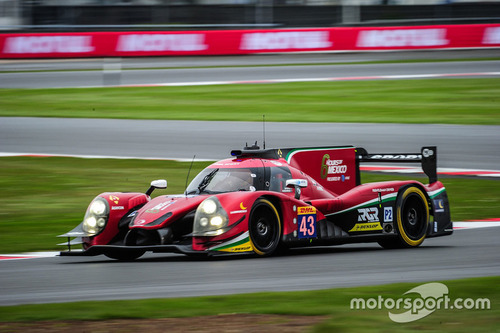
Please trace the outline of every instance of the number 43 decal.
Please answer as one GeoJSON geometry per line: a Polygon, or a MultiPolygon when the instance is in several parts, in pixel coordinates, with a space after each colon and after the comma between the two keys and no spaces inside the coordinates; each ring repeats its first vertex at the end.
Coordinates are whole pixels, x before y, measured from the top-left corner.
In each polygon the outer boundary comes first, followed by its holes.
{"type": "Polygon", "coordinates": [[[308,206],[310,207],[298,207],[298,214],[299,230],[298,237],[299,239],[308,238],[314,238],[317,236],[316,227],[316,208],[308,206]]]}

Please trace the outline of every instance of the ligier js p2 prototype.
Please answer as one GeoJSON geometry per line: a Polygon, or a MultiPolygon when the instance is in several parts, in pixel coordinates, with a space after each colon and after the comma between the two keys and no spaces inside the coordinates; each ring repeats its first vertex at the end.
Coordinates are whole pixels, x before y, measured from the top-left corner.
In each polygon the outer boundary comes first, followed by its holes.
{"type": "Polygon", "coordinates": [[[332,245],[359,242],[377,242],[384,248],[418,247],[426,237],[450,235],[453,231],[447,195],[443,184],[437,180],[436,165],[436,147],[423,147],[418,154],[368,154],[365,149],[351,146],[280,149],[262,149],[254,146],[231,152],[232,158],[213,163],[196,176],[182,195],[161,195],[151,200],[150,195],[155,188],[167,188],[166,180],[153,181],[147,193],[112,192],[99,194],[91,203],[81,224],[62,236],[68,238],[69,251],[61,252],[63,256],[90,256],[103,254],[111,258],[122,260],[132,260],[141,256],[147,251],[184,253],[190,255],[207,255],[237,253],[251,253],[263,256],[270,255],[283,248],[332,245]],[[429,185],[411,180],[361,184],[359,171],[361,162],[420,162],[423,170],[429,178],[429,185]],[[83,244],[83,251],[71,251],[72,244],[83,244]]]}

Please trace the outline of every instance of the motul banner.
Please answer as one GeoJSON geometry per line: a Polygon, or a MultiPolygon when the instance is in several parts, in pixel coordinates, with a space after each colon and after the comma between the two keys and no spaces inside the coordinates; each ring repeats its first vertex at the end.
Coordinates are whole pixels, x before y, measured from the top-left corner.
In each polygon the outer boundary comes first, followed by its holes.
{"type": "Polygon", "coordinates": [[[397,50],[461,48],[500,47],[500,24],[481,24],[479,25],[451,25],[408,27],[386,27],[295,29],[244,30],[222,31],[154,32],[111,32],[20,34],[0,34],[0,58],[45,58],[155,56],[212,55],[229,55],[281,52],[397,50]]]}

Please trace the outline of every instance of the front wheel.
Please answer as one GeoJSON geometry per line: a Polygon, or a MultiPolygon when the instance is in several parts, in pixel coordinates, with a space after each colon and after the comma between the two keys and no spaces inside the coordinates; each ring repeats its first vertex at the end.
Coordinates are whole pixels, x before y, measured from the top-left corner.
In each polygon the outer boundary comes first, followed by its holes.
{"type": "Polygon", "coordinates": [[[417,247],[424,241],[427,231],[429,220],[429,208],[427,199],[422,190],[415,186],[410,186],[403,191],[398,197],[396,207],[396,226],[398,234],[397,238],[382,240],[378,242],[383,248],[394,248],[417,247]]]}
{"type": "Polygon", "coordinates": [[[254,250],[258,255],[265,256],[271,255],[277,249],[281,233],[281,227],[279,215],[274,205],[266,199],[261,198],[256,201],[253,206],[250,214],[249,223],[249,236],[254,250]]]}
{"type": "Polygon", "coordinates": [[[146,251],[140,250],[128,250],[124,251],[123,250],[119,251],[115,251],[104,254],[109,258],[121,261],[132,261],[142,256],[145,252],[146,251]]]}

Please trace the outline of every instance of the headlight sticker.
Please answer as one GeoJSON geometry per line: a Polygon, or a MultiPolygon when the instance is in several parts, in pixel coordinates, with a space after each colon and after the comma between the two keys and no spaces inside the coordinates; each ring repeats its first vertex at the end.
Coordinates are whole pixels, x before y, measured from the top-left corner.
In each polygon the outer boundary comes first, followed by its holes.
{"type": "Polygon", "coordinates": [[[247,211],[247,207],[244,206],[242,201],[240,204],[240,210],[230,211],[230,214],[235,214],[246,213],[247,211]]]}
{"type": "Polygon", "coordinates": [[[109,200],[115,203],[116,204],[118,204],[120,199],[119,197],[112,195],[110,195],[109,198],[109,200]]]}

